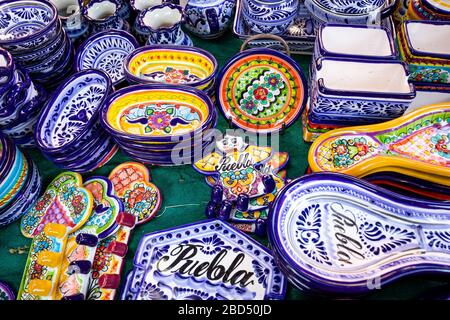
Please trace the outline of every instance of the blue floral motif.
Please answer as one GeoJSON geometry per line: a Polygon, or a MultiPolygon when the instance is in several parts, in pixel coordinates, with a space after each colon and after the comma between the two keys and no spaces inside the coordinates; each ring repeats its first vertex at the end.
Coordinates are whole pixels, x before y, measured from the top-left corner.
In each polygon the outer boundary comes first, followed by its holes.
{"type": "Polygon", "coordinates": [[[173,289],[174,295],[174,300],[217,300],[217,298],[211,295],[207,292],[203,291],[199,289],[189,288],[180,288],[176,287],[173,289]]]}
{"type": "Polygon", "coordinates": [[[428,245],[429,247],[447,251],[450,252],[450,231],[425,231],[425,234],[428,241],[429,239],[428,245]]]}
{"type": "Polygon", "coordinates": [[[346,14],[359,15],[368,13],[373,11],[374,9],[379,8],[384,4],[385,0],[360,0],[356,1],[352,0],[315,0],[312,2],[318,3],[318,6],[324,8],[328,11],[342,14],[346,14]]]}
{"type": "Polygon", "coordinates": [[[142,291],[140,293],[140,298],[143,300],[168,300],[167,296],[158,286],[151,283],[147,283],[149,284],[144,284],[142,291]]]}
{"type": "Polygon", "coordinates": [[[378,221],[374,223],[366,222],[360,227],[362,240],[366,245],[371,252],[375,255],[379,255],[381,253],[387,253],[393,250],[412,242],[415,238],[415,233],[402,228],[382,223],[378,221]]]}
{"type": "Polygon", "coordinates": [[[214,235],[200,239],[193,239],[192,242],[194,244],[200,244],[201,248],[200,251],[207,255],[213,255],[219,253],[221,250],[226,249],[230,249],[230,247],[229,246],[225,246],[225,243],[218,235],[214,234],[214,235]]]}
{"type": "Polygon", "coordinates": [[[263,267],[257,260],[253,260],[252,262],[254,273],[258,280],[258,283],[262,284],[265,289],[267,286],[267,282],[269,275],[270,277],[271,270],[267,267],[263,267]]]}

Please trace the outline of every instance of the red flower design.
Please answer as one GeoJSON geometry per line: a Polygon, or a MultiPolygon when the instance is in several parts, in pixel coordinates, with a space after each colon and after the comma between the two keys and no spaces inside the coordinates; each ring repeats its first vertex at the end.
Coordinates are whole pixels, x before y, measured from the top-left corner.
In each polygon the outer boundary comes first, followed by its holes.
{"type": "Polygon", "coordinates": [[[255,99],[259,100],[263,100],[263,101],[267,99],[268,90],[267,89],[260,86],[253,91],[253,96],[254,94],[255,99]]]}

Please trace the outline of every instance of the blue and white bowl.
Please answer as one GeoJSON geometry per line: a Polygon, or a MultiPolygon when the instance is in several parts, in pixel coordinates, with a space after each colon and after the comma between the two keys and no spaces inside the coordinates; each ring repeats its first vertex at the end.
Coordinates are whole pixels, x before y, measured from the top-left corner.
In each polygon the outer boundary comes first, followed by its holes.
{"type": "Polygon", "coordinates": [[[299,7],[299,0],[243,0],[243,10],[242,12],[244,21],[251,30],[256,33],[267,33],[279,35],[284,33],[294,21],[299,7]]]}
{"type": "Polygon", "coordinates": [[[114,86],[125,80],[124,66],[123,68],[125,57],[140,46],[139,45],[134,37],[126,31],[116,30],[109,30],[95,34],[87,39],[78,49],[75,56],[75,68],[76,72],[87,69],[98,69],[104,71],[111,79],[114,86]]]}

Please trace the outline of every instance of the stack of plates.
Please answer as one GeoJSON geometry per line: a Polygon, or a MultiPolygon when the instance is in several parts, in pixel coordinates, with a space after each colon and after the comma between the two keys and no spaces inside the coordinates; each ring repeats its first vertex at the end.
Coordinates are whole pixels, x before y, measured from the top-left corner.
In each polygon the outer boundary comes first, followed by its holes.
{"type": "Polygon", "coordinates": [[[218,118],[216,110],[208,95],[200,90],[186,86],[180,86],[154,85],[148,84],[128,87],[117,91],[108,98],[102,109],[100,120],[102,125],[113,137],[124,153],[137,161],[157,165],[178,165],[190,163],[197,158],[201,158],[206,147],[210,145],[209,140],[214,137],[214,130],[218,118]]]}
{"type": "Polygon", "coordinates": [[[73,50],[72,45],[63,29],[59,20],[55,6],[50,2],[43,0],[8,0],[0,2],[0,15],[2,19],[0,26],[0,46],[10,52],[14,57],[16,62],[26,70],[34,81],[49,87],[54,88],[71,72],[73,56],[73,50]]]}
{"type": "Polygon", "coordinates": [[[39,173],[36,167],[30,158],[18,149],[11,140],[0,134],[0,228],[16,220],[36,201],[41,189],[41,183],[39,173]]]}
{"type": "Polygon", "coordinates": [[[111,90],[111,79],[101,70],[88,69],[75,74],[62,84],[54,93],[45,106],[36,125],[35,134],[36,143],[46,157],[60,167],[69,170],[77,172],[86,172],[94,170],[109,161],[117,150],[117,146],[108,134],[102,129],[98,120],[98,112],[111,90]]]}
{"type": "Polygon", "coordinates": [[[33,128],[45,99],[46,95],[43,89],[39,86],[33,84],[27,72],[21,69],[16,66],[12,57],[7,51],[0,48],[0,130],[9,137],[15,140],[15,144],[25,145],[29,146],[34,145],[33,128]]]}

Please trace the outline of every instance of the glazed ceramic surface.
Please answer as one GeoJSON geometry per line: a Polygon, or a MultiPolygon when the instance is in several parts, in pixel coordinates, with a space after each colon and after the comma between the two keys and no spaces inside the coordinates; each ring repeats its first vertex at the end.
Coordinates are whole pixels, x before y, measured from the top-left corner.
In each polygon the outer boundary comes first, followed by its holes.
{"type": "Polygon", "coordinates": [[[91,0],[87,5],[83,7],[83,14],[91,25],[93,32],[97,32],[109,30],[113,29],[124,30],[128,31],[129,27],[127,22],[120,16],[120,9],[122,9],[122,3],[117,0],[91,0]]]}
{"type": "Polygon", "coordinates": [[[109,97],[102,110],[102,125],[113,134],[142,140],[143,138],[164,141],[169,141],[175,137],[185,135],[201,129],[209,123],[213,109],[210,99],[200,91],[185,86],[139,85],[121,89],[109,97]]]}
{"type": "Polygon", "coordinates": [[[298,0],[279,1],[267,0],[243,0],[243,7],[242,12],[244,21],[253,32],[259,33],[282,34],[293,22],[296,16],[299,3],[298,0]]]}
{"type": "Polygon", "coordinates": [[[36,139],[38,146],[44,150],[60,150],[74,144],[82,138],[84,132],[90,128],[97,119],[98,110],[105,100],[111,89],[111,82],[108,76],[100,70],[84,70],[74,75],[66,81],[48,103],[37,124],[36,139]]]}
{"type": "Polygon", "coordinates": [[[354,294],[369,293],[376,280],[382,286],[401,277],[422,272],[434,272],[449,273],[450,253],[448,245],[448,235],[450,231],[450,220],[449,205],[441,202],[432,202],[401,196],[352,177],[333,173],[320,173],[297,178],[280,193],[271,209],[269,221],[269,240],[280,268],[287,273],[292,283],[303,290],[312,290],[323,293],[354,294]]]}
{"type": "Polygon", "coordinates": [[[286,282],[283,275],[275,265],[275,261],[267,249],[252,239],[225,223],[217,220],[208,220],[146,235],[142,238],[134,259],[134,269],[129,274],[122,295],[123,300],[181,300],[185,299],[206,300],[231,300],[238,299],[249,300],[284,299],[286,282]],[[188,253],[192,261],[196,261],[197,266],[192,273],[186,272],[187,261],[179,259],[188,253]]]}
{"type": "Polygon", "coordinates": [[[0,281],[0,301],[13,300],[15,300],[15,295],[10,286],[6,283],[2,281],[0,281]]]}
{"type": "Polygon", "coordinates": [[[111,78],[113,85],[115,85],[125,80],[124,67],[124,61],[126,56],[139,47],[137,42],[132,35],[125,31],[115,30],[109,30],[103,32],[97,33],[92,36],[81,45],[78,49],[75,58],[76,70],[79,71],[87,69],[98,69],[104,71],[111,78]]]}
{"type": "Polygon", "coordinates": [[[163,0],[130,0],[130,3],[132,7],[135,11],[142,11],[149,8],[159,5],[160,5],[165,1],[163,0]]]}
{"type": "Polygon", "coordinates": [[[422,107],[426,106],[430,104],[435,104],[447,102],[450,102],[450,85],[441,85],[434,83],[421,83],[415,85],[416,89],[416,96],[409,107],[405,112],[405,114],[409,113],[422,107]]]}
{"type": "Polygon", "coordinates": [[[307,84],[303,73],[295,61],[282,53],[269,49],[251,49],[240,53],[232,58],[219,73],[219,83],[216,90],[216,97],[223,114],[228,119],[236,126],[242,129],[254,132],[275,132],[288,127],[296,120],[303,110],[307,99],[307,84]]]}
{"type": "Polygon", "coordinates": [[[215,0],[211,1],[205,0],[189,0],[184,10],[187,22],[186,29],[200,37],[208,39],[213,38],[217,38],[223,34],[231,24],[234,11],[236,4],[236,0],[215,0]]]}
{"type": "Polygon", "coordinates": [[[147,168],[142,164],[134,162],[127,162],[118,166],[110,173],[109,177],[114,187],[116,195],[123,201],[125,213],[135,216],[137,220],[137,224],[141,224],[145,223],[154,217],[159,209],[162,201],[161,194],[159,190],[154,184],[150,182],[150,174],[147,168]]]}
{"type": "Polygon", "coordinates": [[[449,118],[449,104],[445,103],[421,108],[395,120],[376,125],[337,129],[321,135],[313,144],[309,152],[308,161],[313,171],[331,171],[349,174],[361,177],[379,171],[386,171],[386,168],[391,167],[393,171],[410,175],[439,184],[449,185],[450,164],[448,151],[450,123],[449,118]]]}
{"type": "Polygon", "coordinates": [[[80,175],[73,173],[67,172],[61,174],[53,180],[39,200],[23,217],[21,223],[21,230],[24,236],[33,238],[30,248],[30,252],[26,264],[18,296],[18,300],[33,300],[54,299],[61,270],[61,264],[68,235],[78,229],[87,221],[93,206],[93,201],[91,193],[82,187],[82,179],[80,175]]]}
{"type": "Polygon", "coordinates": [[[146,46],[133,51],[126,59],[124,65],[126,75],[129,80],[136,83],[153,83],[182,84],[196,87],[199,89],[206,89],[212,82],[217,73],[218,64],[215,58],[208,52],[202,49],[176,46],[146,46]]]}

